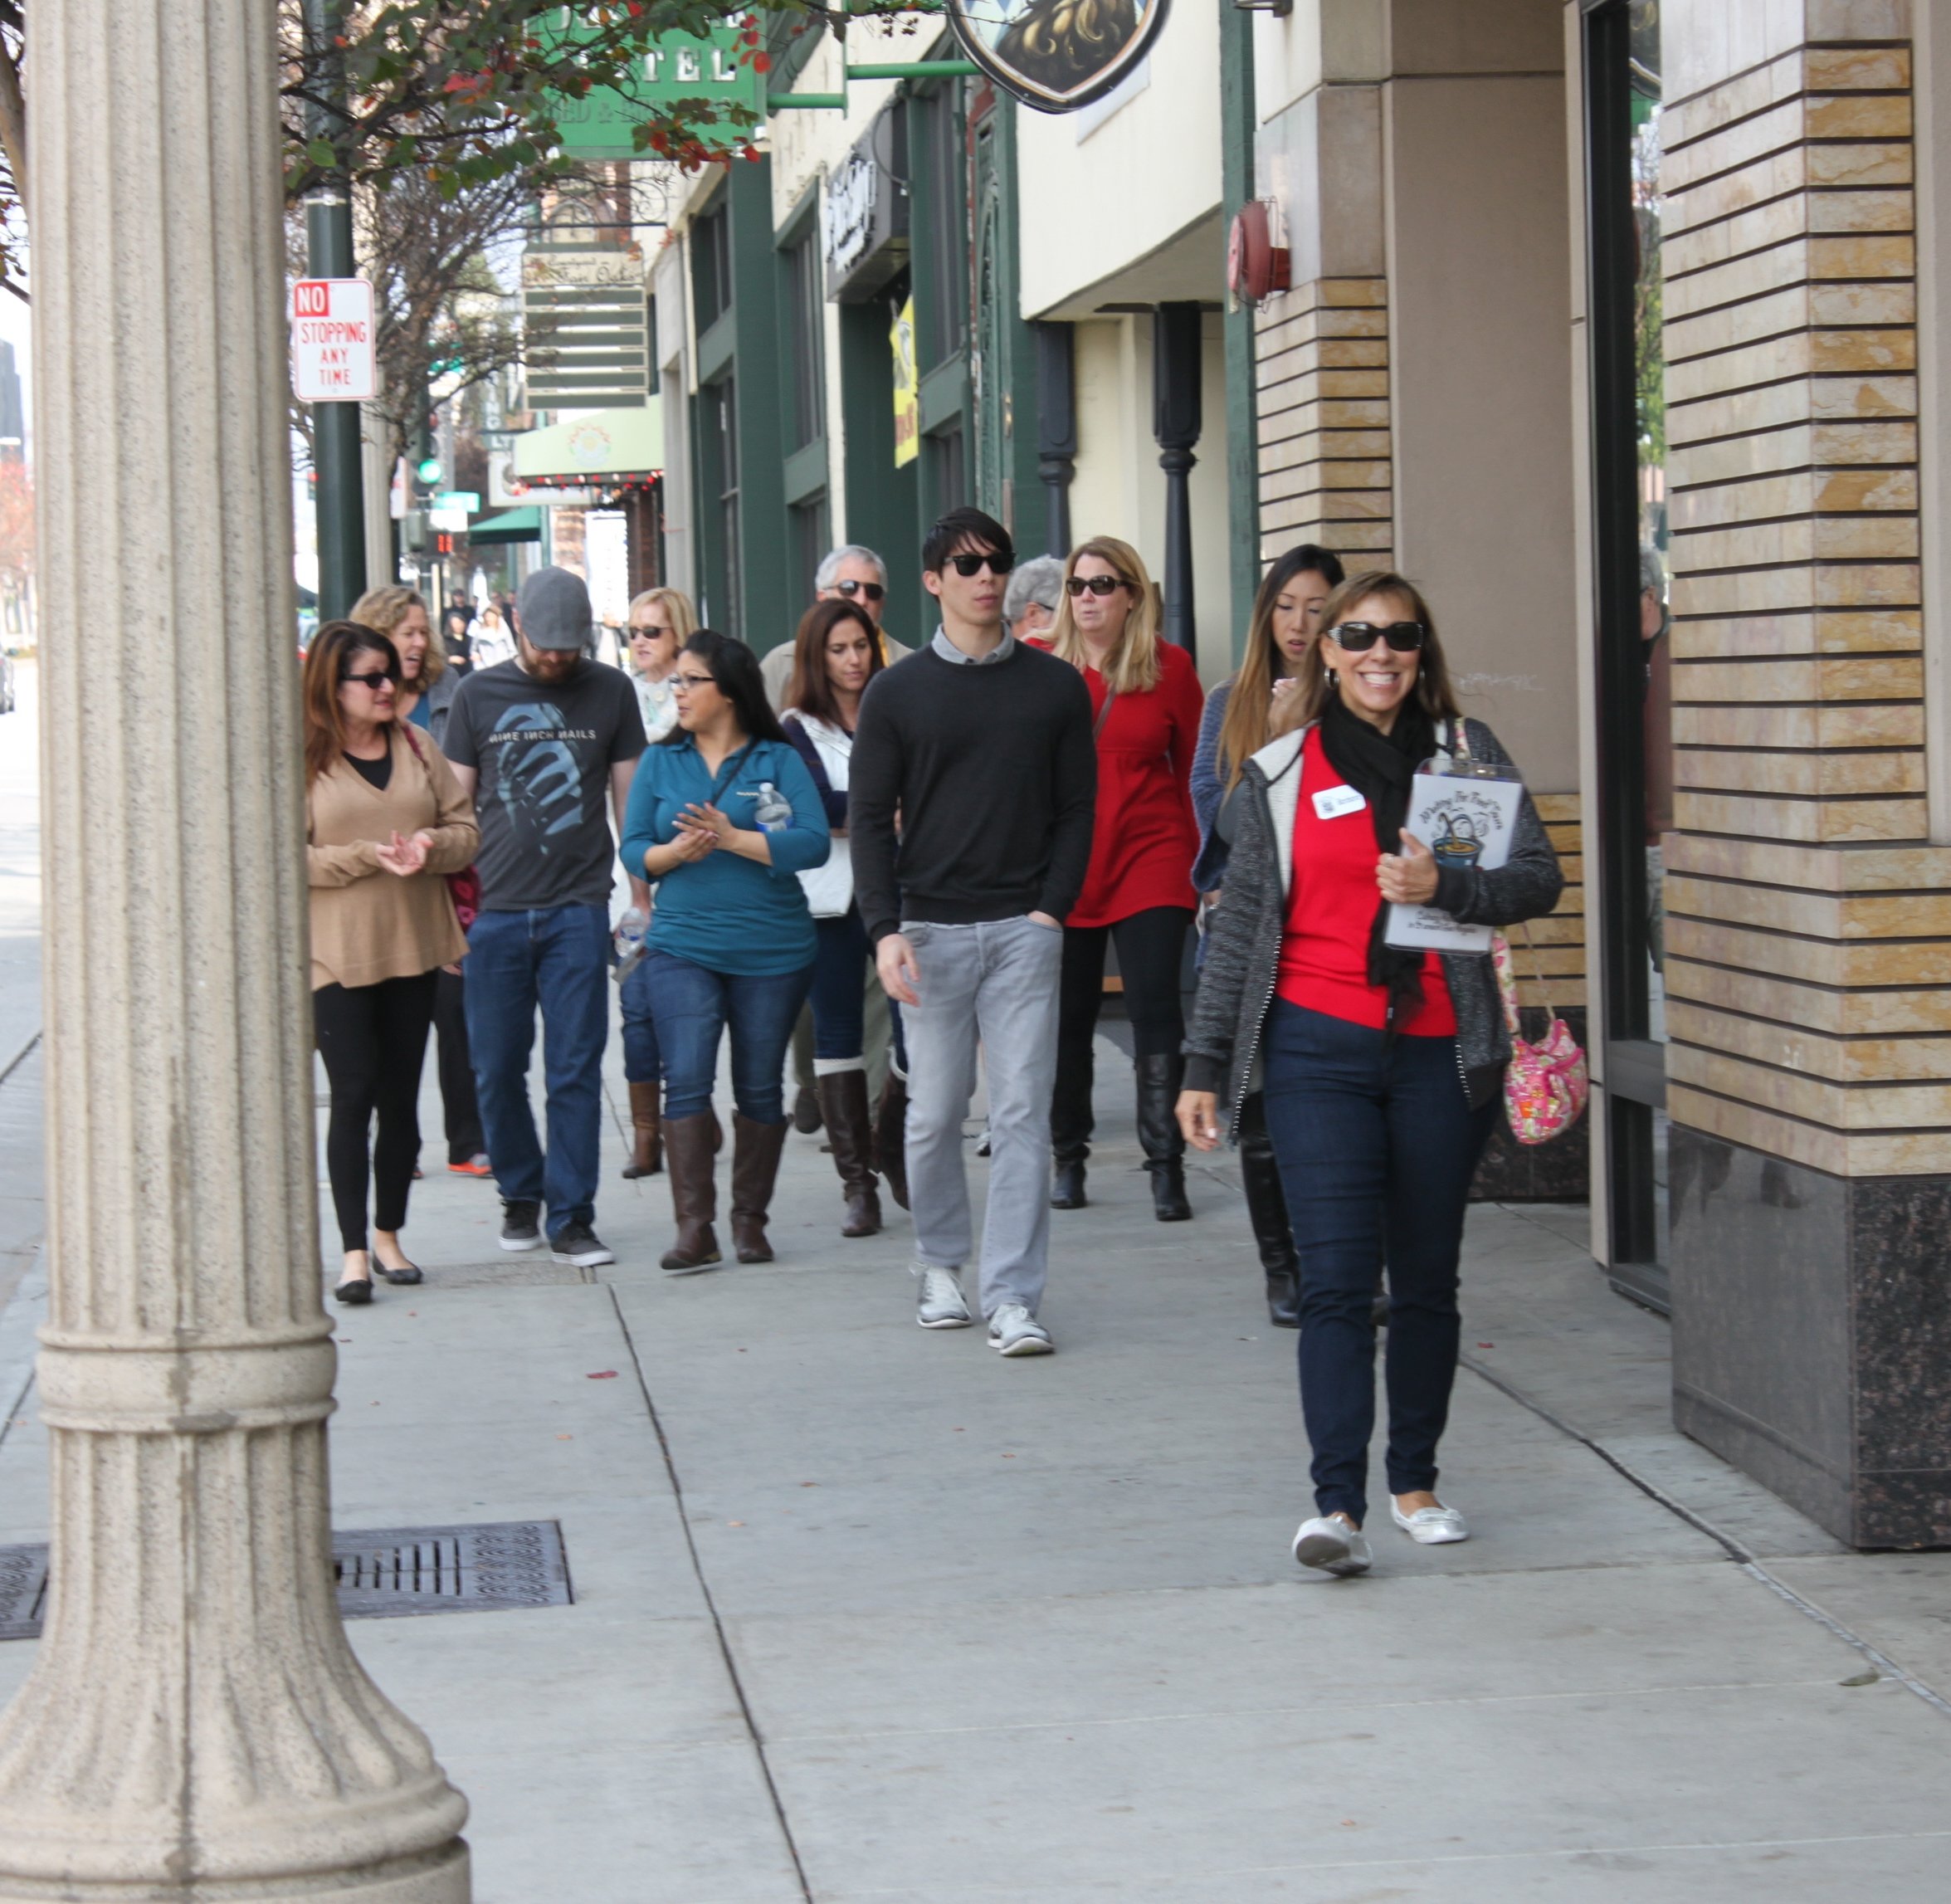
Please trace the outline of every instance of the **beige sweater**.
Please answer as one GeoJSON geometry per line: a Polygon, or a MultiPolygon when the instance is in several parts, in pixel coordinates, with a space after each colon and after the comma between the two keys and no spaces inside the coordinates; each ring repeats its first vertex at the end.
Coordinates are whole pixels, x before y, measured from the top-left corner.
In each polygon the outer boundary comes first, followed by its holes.
{"type": "Polygon", "coordinates": [[[350,989],[422,973],[461,959],[467,949],[443,875],[465,869],[475,857],[479,836],[471,807],[444,756],[428,736],[417,733],[417,751],[399,725],[392,732],[392,777],[382,793],[342,759],[310,785],[306,801],[313,989],[334,982],[350,989]],[[424,872],[403,878],[381,867],[376,850],[397,831],[404,839],[423,829],[433,835],[424,872]]]}

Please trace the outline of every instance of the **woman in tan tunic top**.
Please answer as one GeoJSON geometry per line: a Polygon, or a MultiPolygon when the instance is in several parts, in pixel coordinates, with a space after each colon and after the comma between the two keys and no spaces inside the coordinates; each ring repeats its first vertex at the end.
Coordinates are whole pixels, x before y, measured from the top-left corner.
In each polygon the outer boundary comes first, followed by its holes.
{"type": "Polygon", "coordinates": [[[417,1096],[439,967],[462,958],[466,950],[444,876],[467,867],[479,840],[471,806],[442,754],[397,719],[402,674],[398,653],[386,637],[354,622],[332,622],[320,627],[306,656],[303,682],[315,1030],[332,1088],[326,1159],[345,1257],[335,1296],[345,1304],[371,1301],[374,1272],[393,1283],[422,1280],[398,1243],[419,1145],[417,1096]],[[373,1194],[372,1251],[367,1238],[368,1174],[373,1194]]]}

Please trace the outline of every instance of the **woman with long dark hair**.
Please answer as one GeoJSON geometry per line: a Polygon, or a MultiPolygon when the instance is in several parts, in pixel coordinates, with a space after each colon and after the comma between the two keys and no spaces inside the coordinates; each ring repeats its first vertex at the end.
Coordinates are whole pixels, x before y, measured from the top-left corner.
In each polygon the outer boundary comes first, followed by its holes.
{"type": "MultiPolygon", "coordinates": [[[[800,876],[815,923],[818,946],[810,999],[814,1022],[813,1071],[822,1120],[844,1193],[843,1236],[864,1238],[881,1228],[865,1053],[864,984],[873,964],[873,951],[855,901],[848,837],[848,784],[856,722],[862,694],[883,666],[878,629],[866,609],[848,598],[817,602],[800,620],[782,726],[808,767],[832,830],[833,852],[825,865],[800,876]]],[[[899,1008],[890,1001],[895,1077],[905,1076],[899,1008]]]]}
{"type": "Polygon", "coordinates": [[[1366,1571],[1372,1557],[1362,1531],[1374,1406],[1373,1301],[1378,1246],[1388,1277],[1388,1477],[1394,1522],[1420,1545],[1466,1539],[1466,1522],[1433,1491],[1458,1352],[1458,1265],[1470,1180],[1497,1114],[1510,1047],[1490,953],[1398,950],[1385,936],[1392,904],[1435,906],[1461,924],[1505,925],[1550,912],[1563,887],[1562,872],[1533,802],[1524,794],[1508,858],[1498,869],[1438,862],[1404,827],[1417,767],[1440,755],[1510,765],[1489,728],[1460,716],[1432,615],[1417,588],[1398,574],[1368,571],[1334,592],[1275,739],[1244,764],[1234,808],[1225,899],[1212,919],[1178,1114],[1190,1143],[1210,1151],[1236,1120],[1255,1069],[1263,1072],[1266,1117],[1303,1262],[1299,1365],[1317,1510],[1294,1538],[1297,1561],[1340,1574],[1366,1571]]]}
{"type": "MultiPolygon", "coordinates": [[[[1220,903],[1228,843],[1217,824],[1224,799],[1237,784],[1246,762],[1269,741],[1280,696],[1291,691],[1320,627],[1321,613],[1332,591],[1345,579],[1342,564],[1332,551],[1306,543],[1285,552],[1271,565],[1256,591],[1240,668],[1207,698],[1192,774],[1191,793],[1201,840],[1193,880],[1209,907],[1220,903]]],[[[1259,1094],[1254,1091],[1241,1106],[1238,1157],[1245,1199],[1264,1275],[1270,1319],[1275,1326],[1298,1328],[1300,1267],[1259,1094]]]]}
{"type": "Polygon", "coordinates": [[[444,876],[469,865],[479,840],[471,806],[444,756],[398,720],[402,667],[387,637],[352,621],[333,621],[319,628],[306,654],[302,686],[315,1032],[331,1086],[327,1164],[344,1254],[337,1299],[349,1304],[371,1301],[374,1276],[407,1285],[422,1279],[398,1242],[419,1145],[417,1095],[438,971],[466,950],[444,876]],[[373,1195],[372,1249],[367,1238],[368,1171],[373,1195]]]}
{"type": "Polygon", "coordinates": [[[826,863],[831,849],[830,826],[811,777],[768,703],[757,658],[744,642],[703,629],[684,642],[675,675],[679,724],[641,758],[628,799],[621,853],[626,871],[656,888],[644,962],[665,1076],[663,1145],[679,1233],[661,1267],[688,1275],[718,1263],[714,1171],[716,1121],[710,1107],[720,1036],[729,1027],[734,1104],[731,1225],[737,1259],[748,1263],[773,1259],[765,1224],[788,1121],[781,1091],[785,1046],[811,983],[817,941],[798,874],[826,863]]]}
{"type": "Polygon", "coordinates": [[[1092,1127],[1093,1041],[1101,1003],[1107,947],[1115,941],[1134,1045],[1138,1130],[1158,1221],[1186,1220],[1192,1213],[1184,1189],[1183,1140],[1173,1114],[1182,1073],[1181,967],[1196,899],[1188,877],[1197,840],[1188,787],[1203,697],[1196,671],[1186,651],[1162,639],[1156,595],[1138,551],[1115,538],[1091,537],[1071,554],[1049,650],[1080,670],[1092,699],[1098,784],[1091,857],[1084,890],[1065,923],[1056,1084],[1052,1098],[1053,1208],[1083,1208],[1092,1127]]]}

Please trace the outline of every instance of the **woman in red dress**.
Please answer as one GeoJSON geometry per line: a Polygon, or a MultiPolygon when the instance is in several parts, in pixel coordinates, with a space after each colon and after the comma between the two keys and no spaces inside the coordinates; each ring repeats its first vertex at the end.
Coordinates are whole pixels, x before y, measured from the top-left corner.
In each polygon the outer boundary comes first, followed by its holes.
{"type": "Polygon", "coordinates": [[[1101,1000],[1107,941],[1115,940],[1135,1056],[1138,1129],[1160,1222],[1190,1218],[1183,1175],[1183,1141],[1173,1111],[1183,1073],[1181,976],[1185,940],[1197,905],[1190,876],[1199,840],[1188,788],[1204,698],[1191,657],[1160,637],[1157,600],[1142,559],[1125,542],[1103,536],[1085,541],[1071,554],[1049,648],[1081,671],[1094,705],[1098,761],[1097,803],[1092,856],[1084,891],[1065,924],[1057,1068],[1051,1117],[1055,1208],[1082,1208],[1092,1122],[1093,1040],[1101,1000]]]}

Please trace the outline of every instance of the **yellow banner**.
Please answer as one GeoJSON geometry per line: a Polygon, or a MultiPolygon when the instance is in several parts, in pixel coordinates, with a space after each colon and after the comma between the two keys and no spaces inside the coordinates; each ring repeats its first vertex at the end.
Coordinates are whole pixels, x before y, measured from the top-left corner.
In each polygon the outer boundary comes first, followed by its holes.
{"type": "Polygon", "coordinates": [[[899,468],[915,460],[919,452],[919,396],[913,300],[911,296],[901,309],[890,330],[893,359],[893,391],[895,420],[895,466],[899,468]]]}

